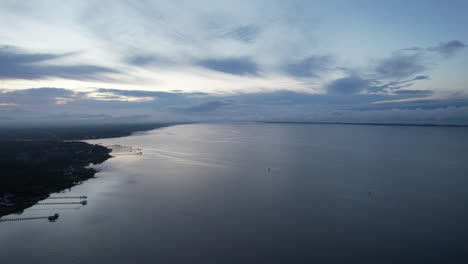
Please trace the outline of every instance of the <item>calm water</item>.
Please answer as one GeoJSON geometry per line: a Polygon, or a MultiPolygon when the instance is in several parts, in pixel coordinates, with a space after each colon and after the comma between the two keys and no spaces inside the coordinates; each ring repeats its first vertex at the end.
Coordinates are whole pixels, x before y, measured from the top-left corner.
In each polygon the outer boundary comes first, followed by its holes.
{"type": "Polygon", "coordinates": [[[141,148],[144,155],[120,155],[96,167],[101,170],[95,178],[73,189],[65,195],[87,195],[89,204],[85,206],[33,206],[20,217],[60,214],[59,220],[53,224],[43,220],[0,223],[0,263],[270,263],[450,263],[467,261],[468,244],[468,128],[404,127],[335,125],[245,124],[195,124],[169,127],[129,137],[94,141],[107,145],[118,144],[141,148]]]}

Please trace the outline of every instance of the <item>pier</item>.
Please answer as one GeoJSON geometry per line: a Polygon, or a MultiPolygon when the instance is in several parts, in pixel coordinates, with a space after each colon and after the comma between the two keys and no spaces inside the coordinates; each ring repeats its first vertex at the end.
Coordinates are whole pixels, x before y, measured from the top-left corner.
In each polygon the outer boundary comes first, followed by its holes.
{"type": "Polygon", "coordinates": [[[80,204],[84,206],[85,205],[87,205],[87,201],[82,201],[78,202],[40,202],[35,205],[65,205],[80,204]]]}
{"type": "Polygon", "coordinates": [[[124,155],[142,155],[143,153],[141,149],[140,148],[136,148],[120,145],[105,145],[106,148],[110,148],[112,151],[111,150],[111,155],[117,156],[124,155]]]}
{"type": "Polygon", "coordinates": [[[49,220],[49,222],[54,222],[59,219],[59,214],[55,214],[51,216],[44,216],[32,217],[16,218],[4,219],[0,219],[0,222],[14,222],[19,221],[36,220],[49,220]]]}
{"type": "Polygon", "coordinates": [[[87,196],[69,196],[65,197],[50,197],[46,199],[87,199],[87,196]]]}

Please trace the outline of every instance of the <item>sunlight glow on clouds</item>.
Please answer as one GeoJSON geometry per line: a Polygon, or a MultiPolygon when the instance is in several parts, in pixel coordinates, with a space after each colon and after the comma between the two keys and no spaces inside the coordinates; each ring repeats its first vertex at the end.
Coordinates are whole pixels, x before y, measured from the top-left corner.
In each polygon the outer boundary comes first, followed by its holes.
{"type": "Polygon", "coordinates": [[[156,99],[155,97],[134,97],[130,96],[118,95],[113,93],[97,92],[90,92],[92,93],[87,93],[87,98],[98,101],[114,101],[135,102],[145,102],[152,101],[156,99]]]}
{"type": "Polygon", "coordinates": [[[467,39],[464,29],[468,21],[463,11],[468,7],[468,3],[452,1],[445,3],[430,0],[431,5],[420,4],[425,2],[396,0],[389,6],[371,1],[229,1],[86,1],[68,1],[46,0],[26,2],[5,0],[0,5],[0,105],[7,116],[33,103],[31,96],[42,96],[41,110],[45,112],[81,112],[86,110],[77,105],[93,103],[92,113],[113,112],[120,115],[126,111],[158,119],[155,113],[167,112],[167,118],[212,119],[211,111],[229,119],[250,118],[255,115],[240,114],[235,108],[250,109],[258,117],[280,115],[278,102],[290,102],[291,106],[284,114],[296,118],[300,116],[314,118],[313,112],[345,111],[369,105],[427,100],[453,100],[467,98],[468,75],[462,74],[468,67],[467,39]],[[33,90],[41,87],[54,87],[59,89],[33,90]],[[411,10],[411,16],[403,16],[402,12],[411,10]],[[189,113],[198,113],[196,118],[189,113]]]}

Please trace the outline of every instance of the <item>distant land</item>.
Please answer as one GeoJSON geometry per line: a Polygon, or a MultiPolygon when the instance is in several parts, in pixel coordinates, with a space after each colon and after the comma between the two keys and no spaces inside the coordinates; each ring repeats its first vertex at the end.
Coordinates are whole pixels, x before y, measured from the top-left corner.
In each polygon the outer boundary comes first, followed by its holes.
{"type": "Polygon", "coordinates": [[[91,164],[99,164],[110,158],[111,149],[99,145],[95,145],[79,141],[84,140],[127,136],[138,131],[145,131],[173,125],[169,123],[150,123],[146,124],[124,124],[102,125],[70,126],[47,126],[0,128],[0,217],[14,213],[20,213],[25,209],[46,198],[51,194],[70,188],[93,177],[97,171],[91,168],[86,168],[91,164]]]}
{"type": "Polygon", "coordinates": [[[139,123],[137,124],[119,124],[87,125],[72,125],[54,126],[46,125],[42,126],[38,125],[34,126],[0,127],[0,142],[4,141],[45,140],[59,141],[68,140],[86,140],[104,138],[111,138],[128,136],[137,131],[145,131],[174,125],[180,123],[139,123]]]}
{"type": "Polygon", "coordinates": [[[362,122],[318,122],[298,121],[259,121],[262,123],[271,123],[282,124],[280,123],[289,124],[313,124],[336,125],[355,125],[378,126],[407,126],[430,127],[468,127],[468,125],[460,124],[437,124],[427,123],[429,124],[421,123],[422,124],[416,123],[384,123],[362,122]]]}

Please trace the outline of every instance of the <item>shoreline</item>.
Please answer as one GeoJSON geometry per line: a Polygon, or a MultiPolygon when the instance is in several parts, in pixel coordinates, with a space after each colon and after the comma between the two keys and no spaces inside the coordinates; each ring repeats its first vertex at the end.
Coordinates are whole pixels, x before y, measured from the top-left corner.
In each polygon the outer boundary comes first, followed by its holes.
{"type": "Polygon", "coordinates": [[[177,124],[158,124],[116,125],[110,127],[118,130],[110,131],[108,126],[93,126],[90,132],[89,127],[75,128],[48,128],[56,133],[48,132],[46,139],[42,135],[36,136],[33,132],[25,131],[34,136],[29,139],[20,135],[13,140],[0,140],[0,188],[0,217],[13,214],[21,214],[24,210],[49,197],[53,193],[57,193],[75,186],[95,177],[97,170],[88,166],[102,163],[115,156],[111,156],[112,149],[100,144],[90,143],[86,141],[110,138],[116,138],[130,136],[134,133],[148,131],[170,126],[177,124]],[[82,135],[78,139],[77,135],[82,135]]]}
{"type": "Polygon", "coordinates": [[[465,124],[434,124],[430,123],[424,124],[425,123],[420,124],[414,123],[384,123],[362,122],[323,122],[293,121],[257,121],[260,123],[283,124],[306,124],[329,125],[350,125],[373,126],[398,126],[421,127],[449,127],[464,128],[468,128],[468,124],[464,125],[465,124]]]}

